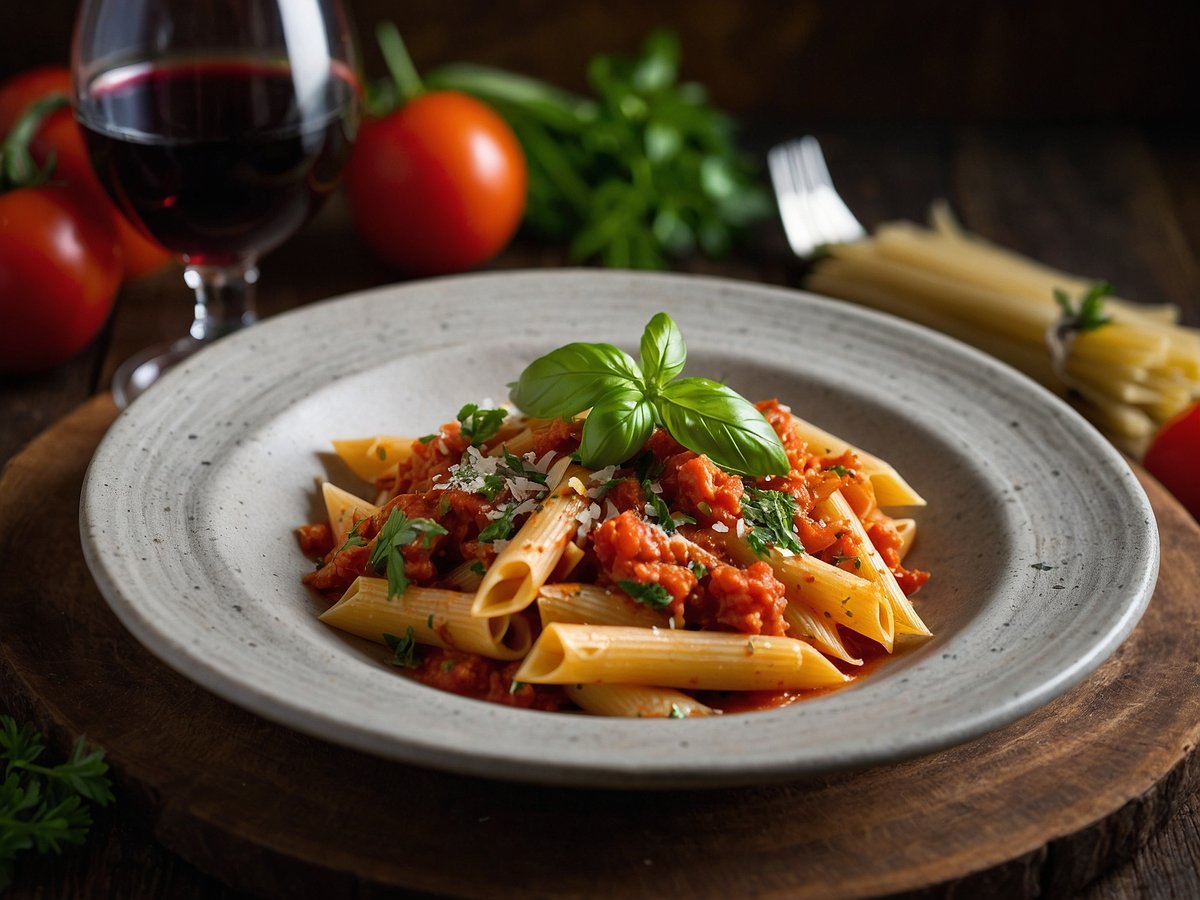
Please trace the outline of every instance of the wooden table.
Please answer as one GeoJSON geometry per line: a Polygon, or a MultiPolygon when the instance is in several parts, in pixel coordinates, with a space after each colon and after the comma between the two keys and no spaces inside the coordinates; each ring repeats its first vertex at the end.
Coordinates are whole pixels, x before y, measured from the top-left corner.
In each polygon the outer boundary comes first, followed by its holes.
{"type": "MultiPolygon", "coordinates": [[[[821,137],[841,193],[868,226],[893,217],[923,217],[930,198],[947,196],[969,228],[1066,270],[1111,279],[1124,297],[1178,303],[1190,324],[1200,324],[1200,131],[1168,126],[984,127],[806,124],[821,137]]],[[[114,367],[142,346],[184,333],[191,312],[186,292],[175,271],[126,287],[114,319],[99,341],[75,360],[46,375],[0,381],[0,460],[9,460],[30,439],[106,386],[114,367]]],[[[242,896],[174,856],[155,841],[149,823],[119,797],[116,807],[99,815],[87,846],[62,858],[22,862],[10,897],[126,896],[186,898],[242,896]]],[[[265,316],[326,297],[397,280],[395,275],[366,256],[352,239],[342,206],[336,201],[299,236],[262,265],[260,308],[265,316]]],[[[1138,851],[1082,890],[1086,898],[1200,896],[1200,796],[1173,796],[1174,815],[1138,851]]],[[[787,254],[780,230],[772,222],[733,258],[721,262],[693,261],[686,269],[779,284],[797,284],[802,270],[787,254]]],[[[520,240],[492,265],[498,269],[563,264],[560,251],[520,240]]],[[[0,710],[26,713],[32,702],[17,686],[0,679],[0,710]]],[[[788,134],[774,124],[750,129],[751,143],[760,147],[788,134]]]]}

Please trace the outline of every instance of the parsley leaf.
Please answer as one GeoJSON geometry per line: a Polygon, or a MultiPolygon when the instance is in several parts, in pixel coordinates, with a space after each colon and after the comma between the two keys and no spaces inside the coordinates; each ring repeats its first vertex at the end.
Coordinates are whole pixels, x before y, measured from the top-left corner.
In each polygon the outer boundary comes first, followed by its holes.
{"type": "Polygon", "coordinates": [[[388,600],[402,596],[408,585],[402,548],[411,545],[421,536],[425,548],[429,547],[434,536],[447,534],[447,529],[429,518],[408,518],[398,509],[393,509],[377,537],[376,542],[367,564],[377,572],[386,572],[388,583],[388,600]]]}
{"type": "Polygon", "coordinates": [[[497,433],[508,414],[506,410],[481,408],[476,404],[465,404],[458,413],[457,419],[461,425],[461,431],[464,436],[468,437],[472,446],[480,446],[497,433]]]}
{"type": "Polygon", "coordinates": [[[503,490],[505,483],[503,476],[496,474],[489,474],[484,476],[483,481],[483,486],[479,489],[479,493],[483,495],[489,501],[494,500],[497,495],[503,490]]]}
{"type": "Polygon", "coordinates": [[[417,644],[413,627],[408,625],[404,637],[398,637],[394,634],[386,633],[382,635],[385,643],[393,653],[393,657],[389,662],[393,665],[406,668],[416,668],[416,650],[417,644]]]}
{"type": "Polygon", "coordinates": [[[14,860],[22,849],[59,853],[63,846],[83,843],[92,821],[85,799],[104,807],[113,800],[102,751],[85,752],[83,737],[76,743],[67,762],[54,766],[41,765],[37,761],[45,749],[42,739],[29,725],[18,726],[12,717],[0,715],[0,767],[5,775],[0,787],[0,892],[10,882],[14,860]]]}
{"type": "Polygon", "coordinates": [[[704,565],[693,560],[690,560],[687,564],[688,569],[692,571],[693,574],[698,581],[703,579],[708,573],[708,568],[704,565]]]}
{"type": "Polygon", "coordinates": [[[499,540],[507,539],[513,531],[513,520],[517,507],[521,504],[511,503],[505,509],[502,515],[481,530],[478,539],[481,543],[489,543],[499,540]]]}
{"type": "Polygon", "coordinates": [[[678,525],[671,515],[669,507],[659,494],[652,491],[650,481],[644,481],[641,486],[648,504],[654,512],[659,526],[668,533],[673,533],[678,525]]]}
{"type": "Polygon", "coordinates": [[[1113,287],[1108,282],[1101,281],[1091,284],[1079,301],[1078,308],[1074,307],[1070,298],[1066,291],[1056,287],[1053,292],[1055,300],[1063,312],[1064,324],[1069,330],[1083,332],[1091,331],[1111,322],[1111,317],[1103,314],[1103,298],[1113,293],[1113,287]]]}
{"type": "Polygon", "coordinates": [[[355,523],[348,535],[347,539],[343,545],[335,552],[335,556],[347,549],[353,547],[365,546],[366,542],[359,535],[359,530],[366,519],[362,519],[355,523]]]}
{"type": "Polygon", "coordinates": [[[630,580],[618,580],[617,585],[634,600],[655,609],[664,609],[672,604],[673,598],[669,591],[661,585],[656,583],[642,583],[630,580]]]}
{"type": "Polygon", "coordinates": [[[747,487],[741,502],[742,516],[752,528],[747,534],[747,541],[757,556],[766,557],[770,546],[788,549],[800,555],[805,552],[794,530],[794,519],[796,508],[794,497],[784,492],[747,487]]]}
{"type": "Polygon", "coordinates": [[[504,448],[503,454],[508,471],[513,475],[526,478],[539,484],[545,485],[547,481],[547,475],[531,467],[527,466],[524,460],[504,448]]]}

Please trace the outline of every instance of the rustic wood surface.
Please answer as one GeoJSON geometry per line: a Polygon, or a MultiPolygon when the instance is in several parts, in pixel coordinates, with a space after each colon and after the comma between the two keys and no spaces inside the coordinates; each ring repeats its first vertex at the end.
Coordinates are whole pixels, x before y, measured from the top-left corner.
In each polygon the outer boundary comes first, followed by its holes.
{"type": "Polygon", "coordinates": [[[1086,683],[1010,727],[940,754],[856,774],[750,789],[652,794],[536,788],[433,773],[369,757],[289,731],[216,698],[166,667],[125,632],[92,583],[75,544],[77,497],[91,453],[116,413],[109,397],[98,396],[65,418],[13,459],[0,483],[0,581],[12,587],[16,601],[0,605],[0,667],[9,704],[23,706],[54,736],[85,733],[107,750],[123,800],[169,850],[238,887],[271,896],[351,898],[393,887],[464,896],[588,895],[631,896],[728,896],[743,891],[804,896],[856,896],[923,889],[1020,896],[1076,890],[1133,852],[1200,782],[1200,673],[1193,639],[1200,622],[1192,586],[1200,579],[1200,527],[1153,480],[1146,483],[1163,535],[1162,575],[1148,611],[1132,637],[1086,683]],[[60,552],[30,558],[21,552],[33,532],[60,552]],[[1163,691],[1164,670],[1176,673],[1177,691],[1163,691]]]}
{"type": "MultiPolygon", "coordinates": [[[[1061,127],[803,123],[822,138],[839,188],[867,225],[898,216],[920,217],[932,196],[948,196],[969,227],[1051,263],[1114,281],[1123,295],[1151,302],[1174,300],[1192,324],[1200,324],[1200,130],[1171,124],[1061,127]]],[[[212,727],[204,715],[216,701],[161,668],[135,664],[149,655],[108,635],[85,631],[7,580],[0,589],[6,616],[27,608],[46,618],[45,630],[31,638],[41,680],[61,691],[80,684],[126,698],[140,717],[114,736],[117,747],[141,746],[134,771],[152,770],[164,793],[120,772],[129,757],[113,758],[118,765],[118,804],[100,815],[88,845],[62,859],[23,863],[10,896],[21,898],[92,896],[241,897],[175,853],[197,835],[196,810],[213,817],[201,775],[215,765],[245,775],[246,817],[237,823],[238,839],[254,836],[253,815],[266,815],[276,794],[305,793],[284,765],[259,778],[279,730],[233,709],[237,724],[212,727]],[[98,667],[71,677],[70,652],[81,640],[90,660],[116,655],[123,675],[98,667]],[[199,698],[190,708],[149,702],[160,677],[199,698]],[[190,755],[190,769],[171,770],[172,754],[190,755]],[[230,759],[231,748],[246,748],[246,758],[230,759]],[[164,797],[185,798],[164,808],[164,797]]],[[[1181,764],[1113,820],[1112,831],[1087,827],[1087,815],[1076,815],[1060,832],[1080,839],[1026,847],[991,886],[998,895],[1016,889],[1099,898],[1200,895],[1200,812],[1193,764],[1181,764]],[[1086,875],[1109,871],[1085,886],[1086,875]]],[[[183,286],[170,271],[126,288],[109,330],[82,357],[51,373],[0,382],[0,459],[7,460],[34,436],[105,387],[114,365],[144,345],[183,333],[190,310],[183,286]]],[[[350,236],[342,208],[335,203],[293,242],[264,261],[260,304],[267,315],[334,294],[395,280],[396,276],[369,259],[350,236]]],[[[800,787],[755,794],[773,816],[751,819],[729,799],[710,807],[685,799],[677,842],[723,834],[765,867],[784,845],[773,830],[800,787]]],[[[81,725],[93,736],[107,735],[103,724],[70,718],[65,705],[0,669],[0,707],[48,727],[55,748],[65,750],[81,725]]],[[[769,225],[731,261],[690,263],[688,269],[781,284],[797,284],[802,271],[787,255],[778,228],[769,225]]],[[[251,853],[234,840],[188,848],[191,859],[216,859],[217,870],[253,880],[277,877],[277,847],[251,853]]],[[[657,839],[651,826],[617,796],[584,794],[570,804],[596,824],[620,824],[628,843],[622,861],[640,844],[657,839]]],[[[87,584],[71,539],[46,540],[35,522],[17,543],[0,546],[0,560],[53,558],[67,584],[87,584]]],[[[680,849],[678,855],[659,854],[636,879],[637,886],[664,894],[702,883],[680,862],[697,857],[680,849]]],[[[444,776],[419,775],[417,805],[423,810],[437,784],[455,793],[465,811],[492,817],[482,799],[497,800],[502,787],[469,780],[446,786],[444,776]]],[[[520,240],[494,267],[561,265],[562,253],[520,240]]],[[[1197,657],[1193,649],[1172,669],[1154,675],[1160,693],[1197,681],[1197,657]]],[[[968,793],[952,809],[956,833],[990,827],[975,796],[968,793]]],[[[397,849],[416,831],[405,803],[397,803],[387,831],[397,849]]],[[[562,798],[536,790],[524,796],[522,810],[542,823],[562,798]]],[[[749,133],[760,148],[795,131],[769,121],[749,133]]],[[[1121,707],[1125,680],[1118,677],[1101,692],[1126,716],[1136,716],[1142,704],[1121,707]]],[[[1159,744],[1154,729],[1136,736],[1137,749],[1183,753],[1159,744]]],[[[581,892],[603,892],[607,873],[592,870],[593,882],[572,881],[581,892]]],[[[784,884],[764,876],[741,884],[742,890],[783,890],[784,884]]],[[[509,826],[500,834],[471,828],[473,841],[515,841],[509,826]]],[[[1088,726],[1104,727],[1114,707],[1091,706],[1088,726]]],[[[965,749],[943,756],[949,774],[966,766],[965,749]]],[[[1097,744],[1099,752],[1120,755],[1128,738],[1097,744]]],[[[528,874],[526,857],[511,863],[513,884],[528,874]]],[[[1004,767],[1029,740],[991,758],[1004,767]]],[[[312,796],[311,819],[327,821],[320,796],[312,796]]],[[[565,840],[533,853],[557,859],[565,840]]],[[[380,790],[397,797],[387,780],[411,773],[396,766],[380,790]]],[[[304,739],[284,732],[281,745],[295,749],[304,739]]],[[[7,624],[0,632],[4,658],[11,652],[7,624]]],[[[877,796],[893,797],[896,786],[880,781],[877,796]]],[[[872,841],[875,852],[887,858],[895,849],[872,841]]],[[[1058,738],[1036,749],[1055,756],[1058,738]]],[[[872,883],[863,890],[890,891],[895,885],[872,883]]],[[[363,772],[378,772],[378,763],[362,759],[363,772]]],[[[355,791],[371,793],[378,785],[364,781],[355,791]]],[[[327,884],[314,876],[299,887],[327,884]]],[[[565,832],[579,838],[585,824],[565,832]]],[[[1179,512],[1158,498],[1160,510],[1179,512]]],[[[436,822],[447,826],[452,810],[436,822]]]]}

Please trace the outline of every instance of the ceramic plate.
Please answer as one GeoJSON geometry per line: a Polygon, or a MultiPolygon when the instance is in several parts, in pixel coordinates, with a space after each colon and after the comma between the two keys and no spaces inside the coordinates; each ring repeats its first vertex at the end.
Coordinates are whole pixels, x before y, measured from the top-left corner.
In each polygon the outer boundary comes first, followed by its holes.
{"type": "Polygon", "coordinates": [[[876,765],[944,748],[1009,723],[1073,686],[1099,665],[1133,628],[1153,589],[1159,541],[1148,501],[1124,460],[1074,411],[1024,377],[963,345],[907,323],[817,296],[737,282],[682,276],[560,270],[471,276],[391,287],[299,309],[224,340],[172,372],[119,418],[99,448],[87,477],[81,510],[84,551],[100,589],[127,628],[165,662],[214,693],[265,717],[329,741],[414,764],[496,778],[587,786],[666,787],[744,784],[876,765]],[[618,720],[517,710],[453,696],[409,681],[383,662],[385,650],[328,628],[316,619],[325,604],[299,583],[311,564],[299,551],[293,528],[316,518],[314,476],[325,476],[330,438],[386,433],[427,434],[469,401],[502,397],[528,360],[570,340],[607,341],[635,352],[643,325],[659,309],[675,317],[689,345],[687,373],[724,380],[749,398],[779,397],[803,416],[892,462],[927,500],[912,561],[934,573],[916,604],[935,637],[909,646],[868,678],[835,693],[779,710],[692,720],[618,720]]]}

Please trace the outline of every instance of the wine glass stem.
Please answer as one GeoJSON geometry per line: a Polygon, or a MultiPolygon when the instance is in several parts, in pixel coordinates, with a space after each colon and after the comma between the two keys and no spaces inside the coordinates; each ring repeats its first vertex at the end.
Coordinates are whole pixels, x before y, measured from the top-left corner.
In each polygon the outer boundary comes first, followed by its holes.
{"type": "Polygon", "coordinates": [[[198,341],[211,341],[251,324],[258,320],[255,305],[255,286],[258,279],[258,270],[254,260],[237,265],[223,266],[192,264],[185,268],[184,277],[186,282],[195,292],[194,320],[190,329],[191,337],[198,341]]]}

